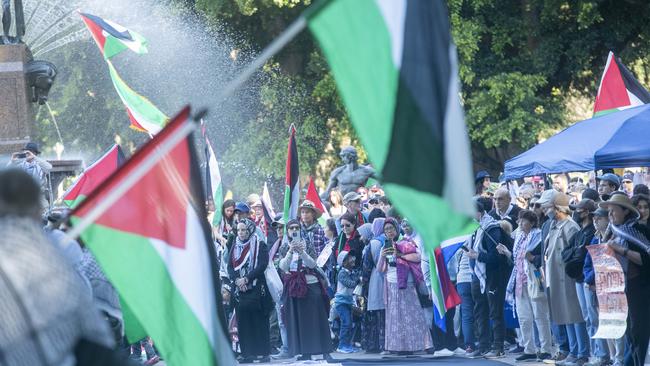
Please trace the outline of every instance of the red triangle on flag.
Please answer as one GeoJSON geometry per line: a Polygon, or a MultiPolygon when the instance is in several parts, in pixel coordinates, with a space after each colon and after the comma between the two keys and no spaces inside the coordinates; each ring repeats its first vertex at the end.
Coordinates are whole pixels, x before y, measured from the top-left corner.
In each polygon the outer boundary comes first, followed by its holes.
{"type": "MultiPolygon", "coordinates": [[[[97,219],[95,223],[114,229],[162,241],[174,247],[183,249],[186,245],[186,225],[188,205],[194,204],[194,199],[190,188],[191,144],[186,137],[160,160],[134,185],[97,219]]],[[[140,150],[73,211],[72,216],[84,217],[138,167],[164,143],[168,140],[174,132],[188,123],[189,107],[186,107],[173,121],[140,150]]]]}
{"type": "Polygon", "coordinates": [[[125,159],[124,155],[119,145],[115,144],[111,149],[86,169],[79,178],[66,192],[63,197],[63,201],[67,203],[72,203],[81,196],[87,196],[112,174],[115,172],[125,159]]]}
{"type": "Polygon", "coordinates": [[[319,209],[322,213],[326,213],[326,210],[317,192],[314,182],[313,177],[310,177],[310,179],[305,199],[310,201],[313,202],[317,209],[319,209]]]}
{"type": "Polygon", "coordinates": [[[631,104],[626,87],[617,63],[614,54],[610,51],[606,65],[598,91],[594,107],[594,114],[604,111],[628,106],[631,104]]]}

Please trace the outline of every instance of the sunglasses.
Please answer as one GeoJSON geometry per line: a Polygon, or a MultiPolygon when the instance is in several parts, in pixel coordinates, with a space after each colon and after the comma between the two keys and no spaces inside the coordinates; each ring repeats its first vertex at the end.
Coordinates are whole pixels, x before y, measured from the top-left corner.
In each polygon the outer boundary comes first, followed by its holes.
{"type": "Polygon", "coordinates": [[[299,227],[297,226],[292,226],[288,227],[288,230],[299,230],[299,227]]]}
{"type": "Polygon", "coordinates": [[[378,200],[374,199],[372,199],[368,201],[370,204],[378,204],[378,200]]]}

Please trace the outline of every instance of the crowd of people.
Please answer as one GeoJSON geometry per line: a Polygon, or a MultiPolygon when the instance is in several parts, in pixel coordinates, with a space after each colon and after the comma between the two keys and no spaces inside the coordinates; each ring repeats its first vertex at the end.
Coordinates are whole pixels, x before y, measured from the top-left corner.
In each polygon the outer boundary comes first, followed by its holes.
{"type": "Polygon", "coordinates": [[[330,219],[321,220],[323,213],[309,199],[301,202],[298,217],[284,220],[280,214],[267,224],[257,194],[242,202],[228,201],[223,204],[223,220],[215,229],[220,258],[222,292],[234,349],[242,362],[264,362],[270,359],[329,357],[330,352],[350,353],[407,354],[426,352],[444,355],[463,354],[473,358],[499,358],[514,352],[517,361],[537,360],[567,366],[643,365],[650,336],[650,231],[648,224],[650,196],[645,184],[630,185],[631,177],[607,173],[597,177],[598,186],[593,188],[562,174],[554,178],[546,190],[541,179],[526,179],[516,193],[505,183],[496,185],[485,171],[476,175],[477,194],[474,198],[478,228],[449,263],[447,270],[462,301],[458,307],[447,310],[447,332],[435,326],[431,298],[430,267],[421,236],[393,207],[378,185],[342,195],[333,189],[326,204],[330,219]],[[628,311],[626,336],[616,339],[591,339],[598,328],[598,299],[596,295],[594,266],[586,246],[605,242],[624,270],[628,311]],[[273,300],[277,280],[268,277],[275,270],[283,283],[281,296],[273,300]]]}
{"type": "MultiPolygon", "coordinates": [[[[222,220],[213,229],[221,287],[222,308],[233,349],[241,363],[268,362],[271,358],[308,360],[318,356],[329,360],[331,352],[408,355],[416,353],[459,354],[474,358],[500,358],[512,352],[518,361],[538,360],[563,366],[644,365],[650,338],[650,191],[645,184],[633,184],[634,175],[606,173],[596,177],[593,188],[579,179],[560,174],[547,182],[531,177],[518,186],[492,182],[487,171],[476,174],[475,216],[477,229],[452,258],[446,269],[461,301],[446,312],[444,332],[436,324],[432,299],[431,268],[421,235],[393,207],[379,185],[342,194],[331,189],[324,213],[314,201],[302,200],[296,218],[278,215],[269,221],[259,196],[254,193],[242,201],[226,200],[221,207],[222,220]],[[605,243],[624,271],[627,312],[625,335],[617,339],[592,338],[599,327],[598,276],[587,246],[605,243]]],[[[149,338],[129,345],[124,336],[119,296],[83,243],[68,240],[65,212],[49,212],[42,228],[43,186],[38,179],[47,168],[37,157],[39,148],[30,146],[34,150],[26,164],[14,161],[17,168],[0,171],[0,227],[7,228],[0,244],[2,270],[0,284],[3,324],[18,324],[20,337],[0,337],[0,364],[71,364],[68,360],[103,360],[101,364],[126,364],[126,358],[151,365],[161,360],[149,338]],[[58,286],[35,301],[29,300],[46,278],[57,280],[58,286]],[[60,303],[62,299],[70,299],[49,314],[44,303],[60,303]],[[26,270],[37,265],[39,272],[26,270]]]]}

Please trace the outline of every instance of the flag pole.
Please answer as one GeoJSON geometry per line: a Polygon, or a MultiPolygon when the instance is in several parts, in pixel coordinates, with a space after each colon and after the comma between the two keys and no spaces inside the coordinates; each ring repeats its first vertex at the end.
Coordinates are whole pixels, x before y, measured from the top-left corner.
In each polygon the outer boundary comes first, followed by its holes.
{"type": "Polygon", "coordinates": [[[196,123],[190,120],[176,131],[165,141],[149,156],[138,166],[109,192],[106,197],[95,206],[76,224],[65,234],[69,240],[76,240],[85,229],[92,224],[114,204],[146,174],[166,155],[193,131],[196,129],[196,123]]]}

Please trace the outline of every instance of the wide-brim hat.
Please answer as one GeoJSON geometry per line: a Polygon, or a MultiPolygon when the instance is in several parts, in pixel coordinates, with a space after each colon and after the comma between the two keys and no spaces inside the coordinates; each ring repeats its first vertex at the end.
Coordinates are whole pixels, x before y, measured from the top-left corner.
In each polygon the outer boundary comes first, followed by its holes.
{"type": "Polygon", "coordinates": [[[323,213],[320,209],[318,209],[312,201],[308,200],[304,200],[300,206],[299,205],[299,209],[311,209],[314,213],[315,220],[321,217],[323,213]]]}
{"type": "Polygon", "coordinates": [[[353,191],[346,194],[345,195],[343,198],[343,203],[346,204],[349,202],[356,201],[361,201],[361,197],[358,193],[353,191]]]}
{"type": "Polygon", "coordinates": [[[638,218],[640,217],[640,213],[632,203],[631,199],[627,195],[623,194],[616,194],[612,195],[608,201],[598,203],[600,208],[608,209],[612,205],[616,205],[626,209],[630,210],[635,213],[636,217],[638,218]]]}

